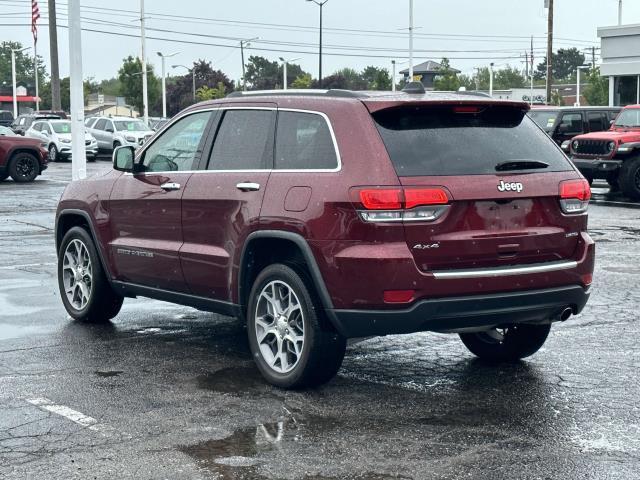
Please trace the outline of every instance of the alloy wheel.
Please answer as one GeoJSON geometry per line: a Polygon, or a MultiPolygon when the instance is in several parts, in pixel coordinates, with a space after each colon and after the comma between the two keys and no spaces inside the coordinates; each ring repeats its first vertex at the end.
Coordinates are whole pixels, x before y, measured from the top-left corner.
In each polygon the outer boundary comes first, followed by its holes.
{"type": "Polygon", "coordinates": [[[92,293],[93,277],[93,272],[91,260],[87,247],[80,239],[73,239],[67,246],[64,253],[63,264],[63,281],[65,294],[70,305],[77,310],[83,310],[89,302],[92,293]]]}
{"type": "Polygon", "coordinates": [[[258,298],[255,316],[255,324],[256,338],[261,355],[269,367],[279,374],[287,373],[294,369],[301,359],[304,347],[304,315],[301,304],[294,290],[283,281],[272,281],[263,288],[258,298]]]}
{"type": "Polygon", "coordinates": [[[48,153],[49,161],[54,162],[56,161],[57,157],[57,148],[52,144],[49,148],[48,153]]]}
{"type": "Polygon", "coordinates": [[[20,176],[24,178],[28,178],[32,176],[36,170],[35,159],[28,157],[22,157],[17,159],[16,168],[16,173],[20,176]]]}

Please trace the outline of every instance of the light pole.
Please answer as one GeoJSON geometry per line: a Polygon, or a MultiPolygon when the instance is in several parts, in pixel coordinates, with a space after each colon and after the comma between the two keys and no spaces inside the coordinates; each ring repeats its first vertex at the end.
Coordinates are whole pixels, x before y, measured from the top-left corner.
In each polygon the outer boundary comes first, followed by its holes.
{"type": "Polygon", "coordinates": [[[146,46],[145,27],[144,4],[144,0],[140,0],[140,11],[141,33],[141,58],[143,78],[143,99],[144,121],[148,125],[149,112],[148,101],[148,84],[146,62],[146,46]]]}
{"type": "Polygon", "coordinates": [[[619,0],[618,17],[618,25],[622,25],[622,14],[623,0],[619,0]]]}
{"type": "Polygon", "coordinates": [[[395,92],[396,90],[396,60],[393,60],[391,61],[392,65],[392,92],[395,92]]]}
{"type": "Polygon", "coordinates": [[[194,104],[196,100],[196,85],[195,72],[195,68],[190,68],[184,65],[172,65],[173,69],[181,67],[181,68],[185,68],[188,71],[192,72],[192,80],[193,98],[194,104]]]}
{"type": "Polygon", "coordinates": [[[244,56],[244,48],[248,46],[250,46],[252,41],[259,40],[259,37],[255,37],[253,38],[244,40],[240,40],[241,57],[242,65],[242,80],[243,90],[246,91],[246,80],[245,78],[246,74],[246,70],[244,56]]]}
{"type": "Polygon", "coordinates": [[[578,66],[577,69],[577,92],[575,106],[579,107],[580,105],[581,107],[581,78],[580,71],[582,70],[591,68],[592,67],[588,65],[584,65],[582,66],[578,66]]]}
{"type": "Polygon", "coordinates": [[[84,114],[84,101],[82,67],[82,32],[80,0],[69,0],[68,8],[70,76],[70,100],[72,144],[72,180],[78,180],[86,178],[86,156],[84,114]]]}
{"type": "Polygon", "coordinates": [[[322,87],[323,80],[322,73],[322,66],[323,32],[323,6],[330,0],[305,0],[308,2],[312,2],[319,6],[320,15],[319,28],[319,76],[318,80],[320,89],[322,87]]]}
{"type": "Polygon", "coordinates": [[[15,119],[18,115],[17,108],[17,93],[16,88],[17,90],[16,79],[16,61],[15,56],[16,52],[21,52],[29,49],[32,47],[25,47],[21,49],[11,49],[11,59],[12,75],[13,97],[13,115],[15,119]]]}
{"type": "Polygon", "coordinates": [[[490,64],[490,78],[489,93],[490,97],[494,98],[493,97],[493,89],[494,73],[493,66],[494,68],[494,64],[492,61],[490,64]]]}
{"type": "Polygon", "coordinates": [[[164,55],[160,52],[157,52],[157,55],[161,57],[162,61],[162,117],[165,118],[167,117],[166,104],[166,82],[165,63],[165,59],[172,57],[181,52],[171,53],[173,54],[164,55]]]}
{"type": "Polygon", "coordinates": [[[413,9],[414,11],[413,4],[413,0],[409,0],[409,10],[410,8],[409,17],[410,24],[409,27],[409,83],[413,82],[414,72],[413,47],[413,38],[414,24],[413,9]]]}
{"type": "Polygon", "coordinates": [[[280,61],[284,62],[283,63],[283,89],[286,90],[288,89],[288,84],[287,69],[288,63],[299,60],[300,58],[291,59],[287,60],[282,57],[279,57],[280,61]]]}

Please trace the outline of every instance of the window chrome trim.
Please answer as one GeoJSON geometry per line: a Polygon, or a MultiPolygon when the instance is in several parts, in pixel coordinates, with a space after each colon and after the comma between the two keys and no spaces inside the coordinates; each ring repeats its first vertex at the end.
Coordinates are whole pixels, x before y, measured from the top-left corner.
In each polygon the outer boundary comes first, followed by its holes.
{"type": "MultiPolygon", "coordinates": [[[[342,161],[335,133],[331,122],[328,116],[322,112],[310,110],[290,108],[283,108],[260,106],[230,106],[222,105],[217,107],[194,110],[175,117],[154,135],[154,140],[140,148],[136,154],[136,160],[149,148],[153,145],[165,130],[175,123],[188,115],[210,111],[241,110],[254,110],[281,111],[314,114],[323,117],[329,129],[335,152],[337,161],[337,167],[330,169],[289,169],[285,170],[279,169],[245,169],[223,170],[193,170],[171,171],[144,172],[136,173],[135,176],[142,176],[162,174],[193,174],[222,173],[332,173],[342,171],[342,161]]],[[[132,172],[128,172],[124,175],[134,175],[132,172]]]]}
{"type": "Polygon", "coordinates": [[[431,272],[436,279],[464,279],[488,277],[498,277],[542,273],[572,269],[577,267],[577,261],[560,261],[546,263],[527,265],[529,266],[511,266],[491,268],[487,269],[483,268],[478,269],[458,270],[436,271],[431,272]]]}

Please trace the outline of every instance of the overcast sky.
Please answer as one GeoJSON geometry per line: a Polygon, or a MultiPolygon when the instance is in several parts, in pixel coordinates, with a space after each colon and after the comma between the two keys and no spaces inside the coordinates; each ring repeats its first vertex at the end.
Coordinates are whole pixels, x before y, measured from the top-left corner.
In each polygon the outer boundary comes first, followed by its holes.
{"type": "MultiPolygon", "coordinates": [[[[241,76],[240,52],[234,39],[260,37],[246,53],[266,56],[271,59],[300,57],[299,64],[317,77],[318,6],[303,0],[146,0],[148,34],[148,58],[159,74],[161,65],[155,52],[181,52],[167,64],[189,64],[200,58],[206,59],[235,79],[241,76]],[[160,15],[175,15],[202,18],[167,18],[160,15]],[[186,44],[181,41],[230,46],[186,44]],[[259,52],[259,48],[277,50],[259,52]],[[285,28],[273,24],[293,26],[285,28]]],[[[546,15],[542,0],[415,0],[416,51],[416,62],[448,56],[453,66],[470,75],[476,66],[485,66],[491,63],[522,67],[522,57],[530,42],[528,36],[535,35],[536,64],[545,55],[546,15]]],[[[402,62],[407,53],[408,0],[329,0],[324,7],[325,44],[324,75],[346,66],[361,69],[369,64],[390,68],[392,57],[402,62]],[[372,57],[338,56],[331,53],[367,55],[372,57]]],[[[555,48],[575,46],[584,49],[598,45],[596,27],[617,24],[617,0],[561,0],[556,2],[555,48]]],[[[124,56],[138,54],[140,46],[139,38],[85,31],[82,38],[84,76],[99,79],[115,76],[124,56]]],[[[139,0],[82,0],[84,28],[112,32],[122,32],[134,36],[140,33],[133,11],[139,9],[139,0]]],[[[32,42],[29,23],[30,0],[0,0],[0,40],[17,40],[29,46],[32,42]],[[9,23],[23,25],[5,26],[9,23]]],[[[43,18],[40,22],[38,50],[48,64],[49,54],[46,0],[40,0],[43,18]]],[[[68,76],[68,40],[66,28],[59,28],[61,77],[68,76]]],[[[640,1],[625,0],[624,23],[640,23],[640,1]]],[[[59,25],[67,25],[67,0],[57,0],[59,25]]]]}

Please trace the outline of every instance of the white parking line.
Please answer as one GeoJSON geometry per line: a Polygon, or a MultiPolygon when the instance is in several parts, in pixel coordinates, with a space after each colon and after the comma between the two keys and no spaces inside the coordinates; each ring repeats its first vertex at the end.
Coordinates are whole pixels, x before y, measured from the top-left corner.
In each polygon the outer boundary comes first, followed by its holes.
{"type": "Polygon", "coordinates": [[[24,264],[18,265],[0,266],[0,270],[13,270],[23,268],[42,266],[52,266],[57,265],[57,262],[46,262],[44,263],[24,264]]]}
{"type": "Polygon", "coordinates": [[[28,399],[27,402],[39,408],[61,416],[75,423],[94,431],[103,431],[107,428],[95,419],[63,405],[58,405],[46,398],[35,398],[33,399],[28,399]]]}

